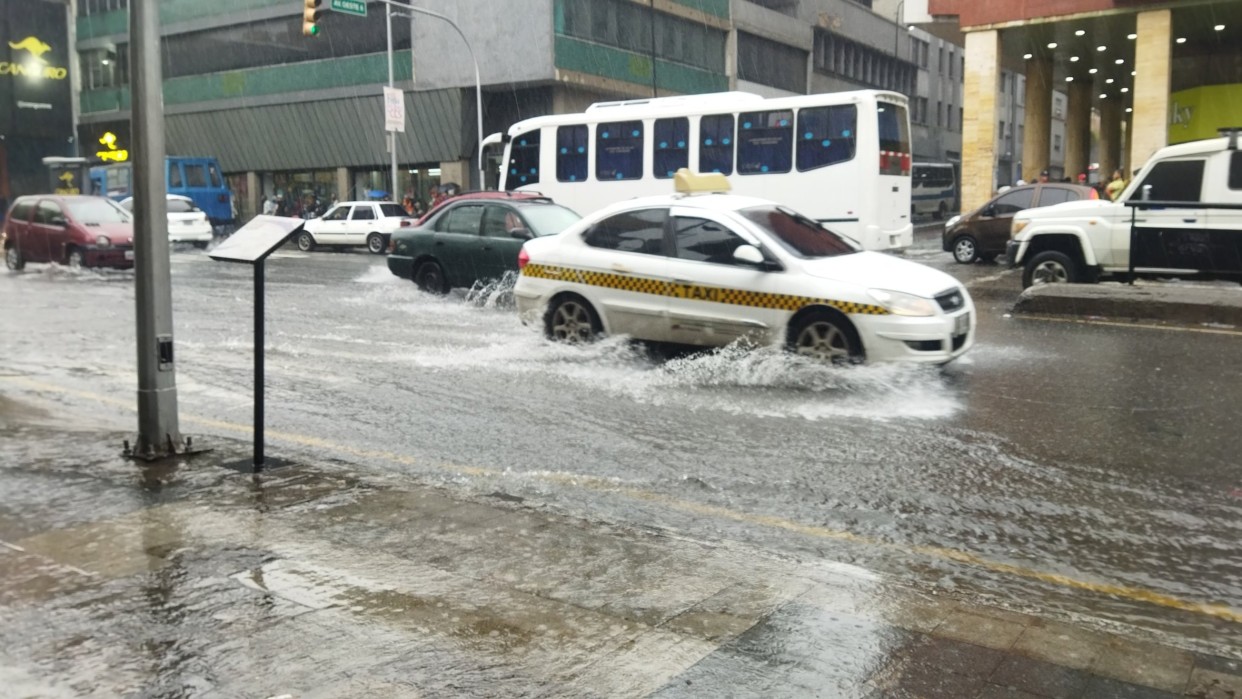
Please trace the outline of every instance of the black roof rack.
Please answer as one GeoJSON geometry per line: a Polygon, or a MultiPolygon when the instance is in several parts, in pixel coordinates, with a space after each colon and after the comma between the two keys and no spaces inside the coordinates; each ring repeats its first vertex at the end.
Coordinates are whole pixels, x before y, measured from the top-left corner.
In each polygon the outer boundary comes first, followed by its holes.
{"type": "Polygon", "coordinates": [[[1242,126],[1234,126],[1232,127],[1221,127],[1217,129],[1218,136],[1224,136],[1229,138],[1228,145],[1229,150],[1238,150],[1238,136],[1240,131],[1242,131],[1242,126]]]}

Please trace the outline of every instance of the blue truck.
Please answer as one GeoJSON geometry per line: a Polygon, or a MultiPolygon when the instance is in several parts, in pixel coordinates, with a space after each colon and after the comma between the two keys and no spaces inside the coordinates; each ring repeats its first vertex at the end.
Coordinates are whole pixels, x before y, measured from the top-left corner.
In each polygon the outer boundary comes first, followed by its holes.
{"type": "MultiPolygon", "coordinates": [[[[232,195],[227,186],[219,164],[215,158],[205,157],[168,156],[165,160],[165,182],[168,193],[189,197],[207,216],[213,226],[229,226],[235,223],[232,195]]],[[[90,174],[93,192],[120,201],[132,196],[132,163],[126,162],[91,167],[90,174]]]]}

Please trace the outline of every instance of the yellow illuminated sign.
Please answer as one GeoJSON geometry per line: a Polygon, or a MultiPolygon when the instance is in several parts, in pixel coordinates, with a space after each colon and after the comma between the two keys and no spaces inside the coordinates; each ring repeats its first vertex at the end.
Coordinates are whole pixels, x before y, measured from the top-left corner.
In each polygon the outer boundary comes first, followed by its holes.
{"type": "Polygon", "coordinates": [[[23,63],[4,61],[0,61],[0,75],[24,76],[33,79],[45,79],[64,80],[67,76],[67,68],[50,65],[42,56],[51,50],[51,46],[34,36],[28,36],[18,42],[7,42],[11,49],[26,51],[31,57],[23,63]]]}
{"type": "Polygon", "coordinates": [[[72,195],[81,194],[80,189],[76,186],[74,173],[70,171],[65,171],[57,178],[62,184],[55,189],[56,194],[72,195]]]}
{"type": "Polygon", "coordinates": [[[117,141],[116,135],[111,132],[107,132],[97,140],[108,149],[104,150],[96,151],[96,156],[102,161],[123,162],[127,161],[129,157],[128,151],[124,149],[118,149],[116,145],[117,141]]]}

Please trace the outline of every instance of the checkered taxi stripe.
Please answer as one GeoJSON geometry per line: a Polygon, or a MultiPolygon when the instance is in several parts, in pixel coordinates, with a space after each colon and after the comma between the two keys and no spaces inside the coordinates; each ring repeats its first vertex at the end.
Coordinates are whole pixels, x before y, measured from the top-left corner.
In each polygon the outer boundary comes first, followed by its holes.
{"type": "Polygon", "coordinates": [[[751,307],[777,309],[793,312],[809,305],[823,305],[830,306],[848,314],[887,315],[888,311],[881,306],[802,296],[770,293],[701,285],[666,282],[638,276],[605,273],[531,263],[526,265],[520,273],[525,276],[569,282],[647,294],[751,307]]]}

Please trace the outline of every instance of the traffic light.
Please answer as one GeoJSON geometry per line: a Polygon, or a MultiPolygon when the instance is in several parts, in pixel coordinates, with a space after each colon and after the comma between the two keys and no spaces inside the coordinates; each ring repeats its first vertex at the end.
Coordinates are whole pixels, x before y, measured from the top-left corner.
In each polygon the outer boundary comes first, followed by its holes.
{"type": "Polygon", "coordinates": [[[303,25],[303,32],[304,36],[317,36],[319,32],[318,22],[324,13],[319,7],[321,4],[322,0],[304,0],[303,25]]]}

